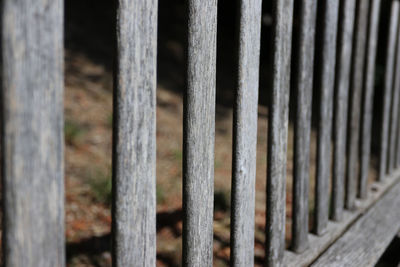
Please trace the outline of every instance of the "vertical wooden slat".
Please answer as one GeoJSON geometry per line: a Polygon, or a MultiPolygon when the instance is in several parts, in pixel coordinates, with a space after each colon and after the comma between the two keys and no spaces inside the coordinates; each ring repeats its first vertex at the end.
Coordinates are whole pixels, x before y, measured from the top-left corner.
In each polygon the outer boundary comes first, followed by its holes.
{"type": "MultiPolygon", "coordinates": [[[[398,118],[396,134],[397,141],[396,141],[395,158],[395,167],[396,169],[400,167],[400,110],[399,108],[398,113],[399,113],[398,118]]],[[[400,95],[399,96],[400,98],[400,95]]],[[[399,100],[400,102],[400,99],[399,100]]]]}
{"type": "Polygon", "coordinates": [[[294,84],[297,97],[296,110],[296,119],[294,131],[294,175],[293,198],[292,249],[296,252],[302,252],[309,246],[308,241],[308,219],[309,211],[308,207],[309,195],[309,186],[310,172],[309,168],[310,162],[310,146],[311,124],[312,97],[313,81],[314,53],[315,30],[317,5],[316,1],[310,1],[304,0],[299,2],[300,8],[300,19],[299,24],[300,30],[296,39],[297,41],[295,45],[296,53],[297,57],[295,59],[297,62],[294,77],[294,84]]]}
{"type": "Polygon", "coordinates": [[[2,80],[2,120],[4,124],[2,136],[3,197],[4,224],[3,233],[3,266],[28,267],[44,266],[42,267],[65,266],[64,209],[64,179],[63,99],[63,8],[64,4],[62,0],[44,1],[12,0],[3,0],[2,5],[2,57],[3,61],[2,80]]]}
{"type": "Polygon", "coordinates": [[[113,149],[113,247],[113,266],[156,266],[156,179],[155,175],[156,149],[156,67],[157,35],[157,0],[119,0],[117,8],[117,62],[115,72],[114,110],[113,149]]]}
{"type": "Polygon", "coordinates": [[[258,98],[259,65],[261,22],[261,0],[251,1],[241,0],[239,8],[239,44],[237,89],[235,99],[233,137],[232,199],[231,222],[231,266],[254,266],[254,261],[255,190],[256,166],[258,98]]]}
{"type": "Polygon", "coordinates": [[[273,45],[273,67],[272,89],[270,103],[268,135],[267,199],[266,242],[266,262],[267,266],[278,266],[282,260],[285,244],[285,212],[286,194],[285,190],[286,186],[286,162],[288,127],[288,109],[290,81],[291,48],[292,34],[293,6],[293,0],[276,0],[274,4],[273,16],[274,20],[273,45]]]}
{"type": "Polygon", "coordinates": [[[399,116],[399,109],[398,104],[399,106],[400,88],[400,74],[399,76],[400,70],[400,25],[397,34],[397,46],[395,66],[393,86],[392,92],[391,107],[391,113],[389,131],[388,160],[388,172],[390,173],[394,170],[395,166],[396,146],[396,142],[398,139],[397,126],[399,122],[398,118],[399,116]]]}
{"type": "Polygon", "coordinates": [[[358,196],[364,200],[367,196],[368,174],[370,157],[371,143],[371,133],[373,110],[373,99],[374,93],[375,71],[376,57],[378,38],[378,33],[379,19],[381,0],[371,0],[371,5],[369,15],[368,43],[367,43],[365,71],[364,76],[365,80],[364,86],[361,125],[361,147],[360,176],[358,192],[358,196]]]}
{"type": "Polygon", "coordinates": [[[183,196],[184,219],[183,224],[183,266],[212,266],[213,250],[213,213],[214,157],[215,121],[216,57],[217,1],[190,0],[189,4],[187,88],[184,99],[184,123],[183,196]]]}
{"type": "Polygon", "coordinates": [[[333,166],[332,181],[332,212],[331,216],[333,220],[338,221],[342,220],[344,204],[344,200],[346,152],[346,137],[348,106],[348,95],[350,84],[350,76],[354,23],[356,0],[342,0],[340,6],[340,18],[338,34],[337,59],[336,66],[335,87],[334,128],[333,132],[334,140],[333,166]]]}
{"type": "MultiPolygon", "coordinates": [[[[399,114],[398,118],[396,134],[397,138],[396,146],[395,159],[395,168],[399,168],[400,166],[400,116],[399,114]]],[[[400,113],[400,110],[399,111],[400,113]]]]}
{"type": "Polygon", "coordinates": [[[333,111],[333,96],[335,73],[336,47],[337,31],[339,11],[339,0],[320,1],[321,6],[319,10],[322,12],[323,20],[321,40],[322,47],[320,47],[316,73],[317,77],[317,87],[321,95],[319,110],[318,138],[317,141],[317,163],[315,201],[316,199],[315,210],[315,220],[314,229],[315,233],[319,235],[324,233],[327,226],[329,215],[329,189],[331,158],[331,135],[333,111]]]}
{"type": "Polygon", "coordinates": [[[379,169],[378,180],[382,182],[387,173],[388,138],[389,136],[389,124],[391,105],[391,101],[393,85],[393,78],[395,65],[396,49],[396,43],[398,31],[399,21],[399,11],[400,5],[398,1],[392,1],[390,17],[390,24],[388,32],[388,39],[386,56],[384,86],[383,98],[382,125],[380,144],[379,163],[379,169]]]}
{"type": "Polygon", "coordinates": [[[364,72],[366,46],[367,40],[369,1],[363,0],[357,0],[356,15],[352,62],[350,95],[349,108],[348,134],[347,157],[346,189],[345,206],[348,209],[353,209],[354,207],[357,189],[357,181],[359,166],[358,155],[359,157],[359,146],[360,124],[361,102],[364,72]]]}

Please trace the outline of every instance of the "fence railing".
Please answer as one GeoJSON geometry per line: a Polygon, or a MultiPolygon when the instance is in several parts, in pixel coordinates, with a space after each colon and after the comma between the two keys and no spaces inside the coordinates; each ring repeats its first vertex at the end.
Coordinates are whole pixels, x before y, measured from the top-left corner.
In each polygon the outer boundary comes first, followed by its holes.
{"type": "MultiPolygon", "coordinates": [[[[271,93],[269,106],[266,232],[266,266],[338,265],[368,266],[374,263],[400,227],[400,183],[400,125],[399,121],[400,75],[400,52],[399,1],[392,1],[387,36],[383,99],[380,113],[373,112],[377,47],[381,8],[381,0],[323,0],[315,1],[274,0],[271,93]],[[285,247],[287,141],[289,116],[289,96],[292,85],[295,93],[293,217],[291,247],[285,247]],[[318,118],[317,156],[315,198],[314,230],[309,227],[310,139],[312,115],[318,118]],[[379,170],[377,181],[367,182],[371,159],[372,121],[375,114],[380,115],[379,170]],[[320,93],[319,111],[312,114],[313,87],[320,93]],[[298,18],[296,31],[292,30],[294,14],[298,18]]],[[[64,232],[63,51],[63,0],[41,1],[19,0],[2,0],[2,107],[3,251],[5,266],[65,266],[64,232]]],[[[156,107],[157,33],[158,0],[117,0],[117,57],[114,86],[112,245],[113,262],[114,266],[156,266],[156,107]]],[[[213,221],[217,16],[217,0],[188,0],[187,87],[184,94],[183,181],[183,266],[213,266],[213,221]]],[[[255,191],[259,62],[260,48],[262,8],[262,0],[238,1],[237,84],[234,103],[231,232],[231,266],[254,266],[255,191]]]]}

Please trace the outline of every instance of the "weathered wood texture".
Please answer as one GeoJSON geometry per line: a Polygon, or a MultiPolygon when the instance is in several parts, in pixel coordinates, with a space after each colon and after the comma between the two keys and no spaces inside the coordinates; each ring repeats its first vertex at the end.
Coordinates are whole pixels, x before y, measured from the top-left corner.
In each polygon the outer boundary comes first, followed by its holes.
{"type": "Polygon", "coordinates": [[[237,88],[236,92],[234,112],[233,143],[232,184],[231,236],[231,266],[254,266],[254,232],[255,210],[255,189],[256,169],[257,135],[258,101],[259,62],[260,48],[261,22],[261,0],[251,1],[241,0],[239,10],[239,44],[237,88]]]}
{"type": "Polygon", "coordinates": [[[112,209],[113,223],[113,266],[155,266],[156,262],[156,181],[155,172],[156,150],[156,62],[157,40],[157,1],[135,0],[119,0],[117,10],[117,63],[115,71],[113,148],[113,205],[112,209]]]}
{"type": "Polygon", "coordinates": [[[296,67],[294,75],[294,89],[297,95],[296,110],[296,118],[294,132],[294,175],[293,198],[292,242],[291,249],[297,252],[303,252],[308,246],[308,222],[309,210],[308,203],[309,199],[310,159],[311,114],[312,106],[312,99],[314,60],[314,51],[315,29],[317,5],[316,1],[310,1],[304,0],[299,3],[299,8],[295,5],[295,10],[299,10],[299,25],[300,29],[296,37],[295,52],[296,67]]]}
{"type": "Polygon", "coordinates": [[[276,266],[280,264],[283,256],[285,245],[285,208],[286,196],[285,192],[286,186],[286,160],[288,129],[288,108],[290,84],[291,44],[292,38],[293,0],[276,0],[274,4],[273,16],[274,20],[273,51],[273,68],[272,89],[270,103],[268,135],[267,200],[266,239],[266,266],[276,266]]]}
{"type": "Polygon", "coordinates": [[[310,247],[303,253],[296,253],[286,249],[282,266],[289,267],[308,266],[330,246],[341,236],[342,236],[353,223],[362,217],[366,210],[379,200],[393,185],[400,181],[400,170],[398,170],[381,182],[375,182],[368,185],[372,190],[366,200],[356,199],[355,206],[356,207],[355,211],[344,211],[342,220],[340,222],[330,221],[328,223],[326,234],[320,236],[309,234],[309,239],[310,247]]]}
{"type": "Polygon", "coordinates": [[[327,226],[329,215],[329,188],[331,169],[331,138],[333,110],[333,97],[335,74],[336,50],[336,45],[339,9],[339,0],[330,0],[317,3],[320,4],[318,11],[321,11],[322,22],[321,47],[318,48],[319,54],[317,58],[316,68],[316,86],[320,93],[319,116],[317,146],[316,186],[315,191],[315,215],[314,232],[319,235],[324,233],[327,226]]]}
{"type": "Polygon", "coordinates": [[[348,106],[348,95],[350,84],[350,76],[352,49],[354,23],[356,0],[342,0],[340,4],[339,28],[338,33],[337,60],[336,65],[334,109],[334,125],[333,134],[334,140],[332,184],[332,211],[331,218],[336,221],[342,221],[344,204],[345,177],[346,155],[346,137],[348,106]]]}
{"type": "Polygon", "coordinates": [[[397,140],[396,144],[395,161],[395,167],[396,169],[400,167],[400,137],[400,116],[398,116],[397,131],[397,140]]]}
{"type": "MultiPolygon", "coordinates": [[[[396,131],[395,154],[394,164],[394,169],[395,169],[399,168],[400,164],[400,114],[398,115],[397,118],[397,127],[396,131]]],[[[398,108],[398,112],[400,113],[400,108],[399,110],[398,108]]],[[[399,92],[399,96],[400,98],[400,94],[399,92]]],[[[400,101],[400,99],[398,100],[400,101]]],[[[400,102],[398,103],[400,104],[400,102]]]]}
{"type": "Polygon", "coordinates": [[[395,157],[394,168],[397,169],[399,167],[398,162],[400,155],[400,136],[399,138],[400,132],[400,116],[398,116],[397,126],[396,133],[395,153],[395,157]]]}
{"type": "Polygon", "coordinates": [[[400,204],[400,183],[397,183],[373,206],[354,224],[347,230],[345,234],[332,245],[312,266],[364,266],[374,266],[400,228],[399,222],[400,220],[400,209],[398,208],[400,204]]]}
{"type": "Polygon", "coordinates": [[[184,212],[183,231],[183,266],[212,266],[213,250],[213,214],[214,158],[215,118],[216,63],[216,39],[217,17],[217,1],[189,0],[188,40],[187,89],[185,93],[184,102],[183,181],[183,208],[184,212]]]}
{"type": "Polygon", "coordinates": [[[365,55],[367,39],[369,1],[361,0],[357,0],[355,30],[353,44],[351,78],[349,112],[347,147],[348,148],[347,155],[346,191],[345,200],[345,207],[348,209],[353,209],[355,201],[357,189],[357,184],[359,169],[359,146],[360,124],[361,103],[363,83],[365,59],[365,55]]]}
{"type": "Polygon", "coordinates": [[[396,43],[398,31],[399,19],[399,9],[400,5],[398,1],[392,1],[390,17],[390,25],[388,31],[388,40],[386,53],[385,72],[383,99],[382,124],[380,140],[379,168],[378,180],[382,181],[385,177],[387,173],[387,165],[388,146],[389,128],[389,124],[391,105],[391,101],[393,85],[393,78],[395,65],[396,51],[396,43]]]}
{"type": "Polygon", "coordinates": [[[361,146],[360,151],[361,155],[360,164],[360,172],[359,181],[358,196],[364,200],[367,196],[367,189],[369,166],[370,161],[371,141],[373,106],[373,102],[375,79],[376,56],[378,39],[379,20],[381,0],[372,0],[371,3],[369,15],[368,34],[368,39],[366,51],[366,60],[365,65],[363,99],[361,125],[361,146]]]}
{"type": "Polygon", "coordinates": [[[395,65],[394,79],[393,84],[391,104],[391,113],[389,131],[388,157],[388,172],[391,173],[395,168],[396,147],[396,143],[398,139],[398,135],[397,131],[398,129],[399,109],[398,104],[399,106],[400,88],[400,75],[397,74],[400,73],[400,26],[397,33],[397,47],[395,65]]]}
{"type": "Polygon", "coordinates": [[[27,267],[44,266],[42,267],[65,266],[64,209],[64,188],[63,87],[63,14],[64,4],[62,0],[45,1],[5,0],[2,3],[2,56],[3,62],[1,100],[3,129],[2,136],[3,200],[3,244],[4,266],[27,267]]]}

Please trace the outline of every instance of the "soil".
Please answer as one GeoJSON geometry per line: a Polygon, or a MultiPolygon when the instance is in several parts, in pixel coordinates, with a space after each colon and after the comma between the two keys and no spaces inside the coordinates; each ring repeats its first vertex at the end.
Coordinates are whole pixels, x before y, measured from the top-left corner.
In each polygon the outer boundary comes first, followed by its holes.
{"type": "MultiPolygon", "coordinates": [[[[92,61],[83,54],[66,50],[65,74],[66,88],[65,94],[66,152],[65,160],[66,180],[66,229],[68,266],[111,266],[110,241],[111,214],[110,210],[111,188],[112,108],[112,72],[100,64],[92,61]]],[[[159,83],[157,90],[157,266],[179,266],[181,261],[182,207],[182,97],[181,93],[159,83]]],[[[232,108],[226,105],[217,104],[216,113],[215,165],[214,255],[214,266],[229,266],[230,191],[232,151],[232,108]]],[[[266,200],[267,120],[269,110],[260,104],[258,115],[257,173],[256,180],[256,202],[255,263],[261,267],[264,255],[266,200]]],[[[287,211],[286,238],[289,245],[291,230],[291,204],[293,128],[290,123],[289,130],[287,177],[287,211]]],[[[313,129],[311,149],[311,174],[310,193],[314,190],[316,134],[313,129]]],[[[310,211],[311,219],[310,226],[312,228],[313,194],[310,194],[310,211]]],[[[372,168],[370,178],[375,177],[376,173],[372,168]]]]}

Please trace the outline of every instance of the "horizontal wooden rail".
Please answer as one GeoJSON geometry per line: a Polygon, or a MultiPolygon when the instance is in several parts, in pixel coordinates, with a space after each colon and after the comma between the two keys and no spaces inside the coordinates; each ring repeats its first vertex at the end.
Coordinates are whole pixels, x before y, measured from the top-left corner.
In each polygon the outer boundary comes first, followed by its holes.
{"type": "Polygon", "coordinates": [[[346,231],[344,235],[337,240],[312,266],[318,267],[341,266],[374,266],[378,260],[400,229],[400,184],[397,176],[395,182],[384,196],[380,199],[359,219],[346,231]]]}
{"type": "Polygon", "coordinates": [[[344,211],[343,218],[340,222],[329,221],[325,235],[319,236],[313,234],[309,234],[309,239],[310,245],[309,249],[304,252],[299,254],[288,250],[285,251],[284,259],[282,265],[289,267],[308,266],[331,245],[341,236],[346,232],[349,227],[359,219],[363,217],[364,213],[380,199],[396,184],[400,183],[400,170],[396,170],[382,182],[375,182],[370,184],[368,188],[370,192],[367,199],[362,201],[357,198],[354,205],[355,209],[354,211],[344,211]]]}

